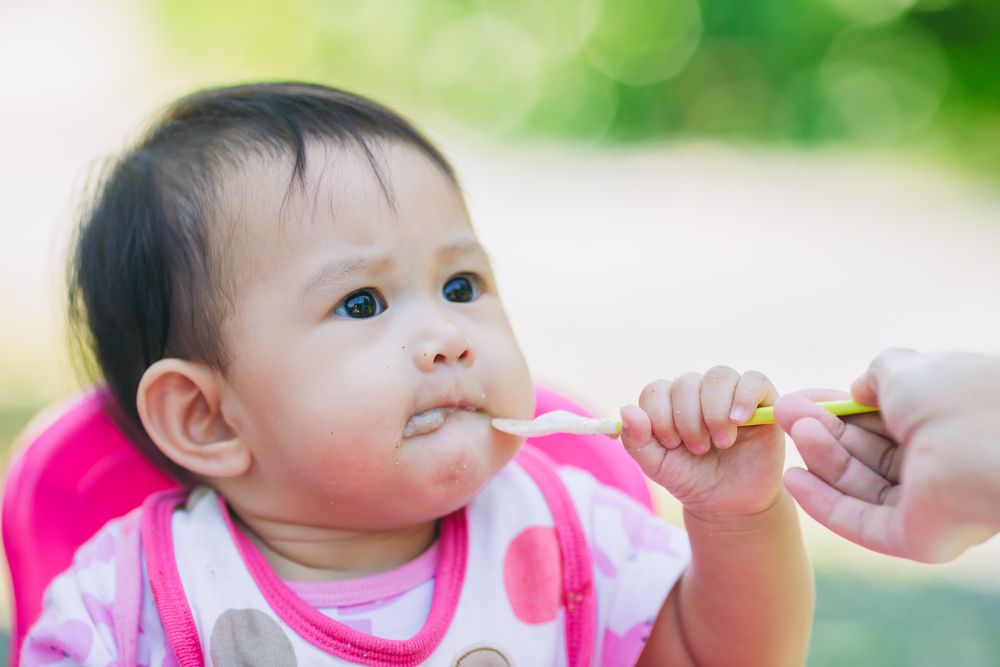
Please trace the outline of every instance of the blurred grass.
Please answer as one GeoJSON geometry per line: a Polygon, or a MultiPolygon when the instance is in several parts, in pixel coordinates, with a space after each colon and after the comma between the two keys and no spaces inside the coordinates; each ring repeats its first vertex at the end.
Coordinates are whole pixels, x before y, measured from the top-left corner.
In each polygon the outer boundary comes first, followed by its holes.
{"type": "Polygon", "coordinates": [[[808,665],[812,667],[829,667],[849,665],[877,665],[881,667],[987,667],[1000,664],[1000,595],[980,593],[952,584],[934,582],[929,574],[927,583],[868,578],[859,574],[821,571],[817,575],[817,609],[808,665]]]}
{"type": "Polygon", "coordinates": [[[0,453],[3,461],[5,461],[13,441],[33,417],[46,406],[41,403],[25,403],[23,404],[0,404],[0,453]]]}

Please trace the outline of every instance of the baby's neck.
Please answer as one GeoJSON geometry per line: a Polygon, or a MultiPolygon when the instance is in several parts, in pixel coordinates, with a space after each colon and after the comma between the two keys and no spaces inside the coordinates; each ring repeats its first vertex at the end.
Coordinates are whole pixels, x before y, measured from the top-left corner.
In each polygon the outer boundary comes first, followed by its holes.
{"type": "Polygon", "coordinates": [[[261,551],[280,578],[293,581],[325,581],[358,578],[391,570],[413,560],[431,546],[437,535],[438,521],[433,521],[396,530],[376,532],[343,531],[309,526],[278,523],[258,517],[235,517],[237,527],[245,533],[261,551]]]}

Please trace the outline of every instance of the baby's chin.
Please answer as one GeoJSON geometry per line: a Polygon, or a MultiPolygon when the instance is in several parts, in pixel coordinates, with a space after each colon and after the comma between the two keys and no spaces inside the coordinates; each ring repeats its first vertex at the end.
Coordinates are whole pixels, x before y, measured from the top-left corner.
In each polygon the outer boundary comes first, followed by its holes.
{"type": "Polygon", "coordinates": [[[459,416],[435,431],[403,439],[398,465],[410,468],[403,471],[409,478],[424,486],[428,494],[470,498],[481,490],[516,454],[523,439],[494,430],[490,425],[490,416],[484,413],[459,416]]]}

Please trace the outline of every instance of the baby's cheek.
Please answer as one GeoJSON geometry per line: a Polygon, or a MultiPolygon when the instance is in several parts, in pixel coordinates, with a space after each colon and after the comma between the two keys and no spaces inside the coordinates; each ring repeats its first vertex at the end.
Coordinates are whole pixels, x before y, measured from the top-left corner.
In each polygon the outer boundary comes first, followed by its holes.
{"type": "Polygon", "coordinates": [[[530,419],[534,413],[534,385],[525,361],[516,346],[491,369],[487,392],[487,400],[493,407],[496,416],[521,419],[530,419]]]}

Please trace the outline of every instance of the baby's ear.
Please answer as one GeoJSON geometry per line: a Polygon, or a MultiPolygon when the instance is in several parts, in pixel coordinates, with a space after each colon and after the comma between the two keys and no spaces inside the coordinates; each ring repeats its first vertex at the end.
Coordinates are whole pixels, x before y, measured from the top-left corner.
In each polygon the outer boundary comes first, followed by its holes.
{"type": "Polygon", "coordinates": [[[235,477],[247,471],[251,462],[251,455],[224,418],[220,406],[220,381],[217,374],[203,364],[172,358],[158,360],[146,370],[140,382],[137,393],[137,406],[139,415],[148,434],[161,451],[174,462],[195,474],[208,477],[235,477]]]}

